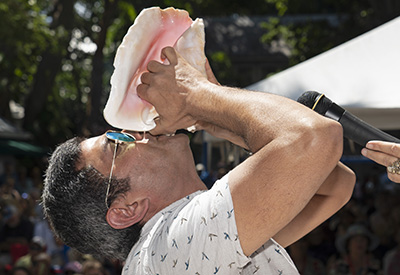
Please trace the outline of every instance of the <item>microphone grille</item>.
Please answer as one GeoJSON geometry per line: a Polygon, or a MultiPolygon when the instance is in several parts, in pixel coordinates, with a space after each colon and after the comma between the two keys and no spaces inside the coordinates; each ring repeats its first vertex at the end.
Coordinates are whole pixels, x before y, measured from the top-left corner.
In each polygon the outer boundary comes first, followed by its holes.
{"type": "Polygon", "coordinates": [[[322,94],[315,91],[308,91],[304,93],[297,99],[297,103],[298,102],[312,109],[318,113],[322,115],[324,115],[333,103],[333,102],[322,94]]]}

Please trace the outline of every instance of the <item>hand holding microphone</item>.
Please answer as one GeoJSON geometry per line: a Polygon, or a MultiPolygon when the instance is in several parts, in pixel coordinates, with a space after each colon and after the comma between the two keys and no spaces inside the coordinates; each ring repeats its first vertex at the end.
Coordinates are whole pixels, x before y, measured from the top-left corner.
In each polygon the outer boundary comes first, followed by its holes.
{"type": "Polygon", "coordinates": [[[360,145],[367,147],[362,150],[362,154],[376,162],[387,167],[388,177],[395,182],[400,183],[400,140],[368,124],[336,104],[322,94],[312,91],[303,93],[297,100],[300,103],[312,109],[318,113],[339,122],[343,128],[344,136],[360,145]]]}

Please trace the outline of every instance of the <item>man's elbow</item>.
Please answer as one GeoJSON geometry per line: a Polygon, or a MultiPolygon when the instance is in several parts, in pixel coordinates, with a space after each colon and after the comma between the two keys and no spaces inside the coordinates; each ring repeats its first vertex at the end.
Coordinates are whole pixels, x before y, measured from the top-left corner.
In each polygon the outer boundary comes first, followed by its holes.
{"type": "Polygon", "coordinates": [[[341,157],[343,152],[343,131],[342,126],[338,123],[334,121],[329,119],[323,118],[324,119],[319,119],[314,123],[308,125],[305,135],[309,138],[308,142],[310,151],[308,152],[314,155],[314,160],[318,162],[322,162],[329,166],[333,169],[337,164],[341,157]]]}
{"type": "Polygon", "coordinates": [[[343,150],[343,129],[340,123],[337,122],[329,119],[327,119],[328,121],[327,122],[324,136],[328,139],[329,144],[334,150],[339,157],[339,159],[342,154],[343,150]]]}
{"type": "Polygon", "coordinates": [[[343,153],[343,128],[339,123],[329,119],[326,119],[326,123],[319,129],[319,136],[318,138],[319,146],[322,150],[326,156],[329,156],[329,158],[335,166],[340,159],[343,153]]]}

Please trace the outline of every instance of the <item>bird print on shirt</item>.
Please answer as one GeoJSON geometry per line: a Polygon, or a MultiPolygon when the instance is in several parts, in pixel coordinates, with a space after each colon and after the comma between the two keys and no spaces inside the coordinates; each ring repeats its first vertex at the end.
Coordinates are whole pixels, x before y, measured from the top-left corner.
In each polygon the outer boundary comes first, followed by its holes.
{"type": "Polygon", "coordinates": [[[254,269],[253,274],[257,273],[260,268],[259,266],[255,266],[255,271],[254,269]]]}
{"type": "Polygon", "coordinates": [[[215,234],[211,233],[209,235],[210,241],[212,241],[214,237],[219,237],[215,234]]]}
{"type": "Polygon", "coordinates": [[[186,270],[190,269],[189,268],[190,258],[185,262],[186,270]]]}
{"type": "Polygon", "coordinates": [[[168,253],[164,255],[160,255],[161,257],[161,262],[164,262],[168,254],[168,253]]]}
{"type": "Polygon", "coordinates": [[[175,248],[179,249],[177,243],[175,239],[173,239],[172,242],[172,247],[177,247],[175,248]]]}

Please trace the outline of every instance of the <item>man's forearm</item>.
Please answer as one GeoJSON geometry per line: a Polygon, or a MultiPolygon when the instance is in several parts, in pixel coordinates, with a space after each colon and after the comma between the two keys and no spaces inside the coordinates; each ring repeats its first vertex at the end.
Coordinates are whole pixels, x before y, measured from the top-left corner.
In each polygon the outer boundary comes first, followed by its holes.
{"type": "Polygon", "coordinates": [[[355,176],[354,172],[340,162],[338,164],[322,184],[310,201],[300,213],[284,228],[273,238],[285,247],[297,241],[326,220],[335,213],[347,203],[351,197],[355,183],[355,176]]]}
{"type": "Polygon", "coordinates": [[[352,193],[355,183],[355,175],[353,171],[342,163],[340,161],[338,164],[328,177],[322,184],[318,190],[316,194],[320,195],[334,197],[346,201],[351,197],[352,193]]]}
{"type": "Polygon", "coordinates": [[[234,88],[218,86],[204,81],[199,85],[199,88],[194,90],[189,100],[191,114],[197,121],[204,121],[225,129],[242,138],[250,150],[255,152],[275,138],[285,136],[295,136],[297,132],[302,132],[310,126],[317,122],[315,131],[324,119],[303,106],[289,99],[276,95],[265,93],[248,91],[234,88]]]}

